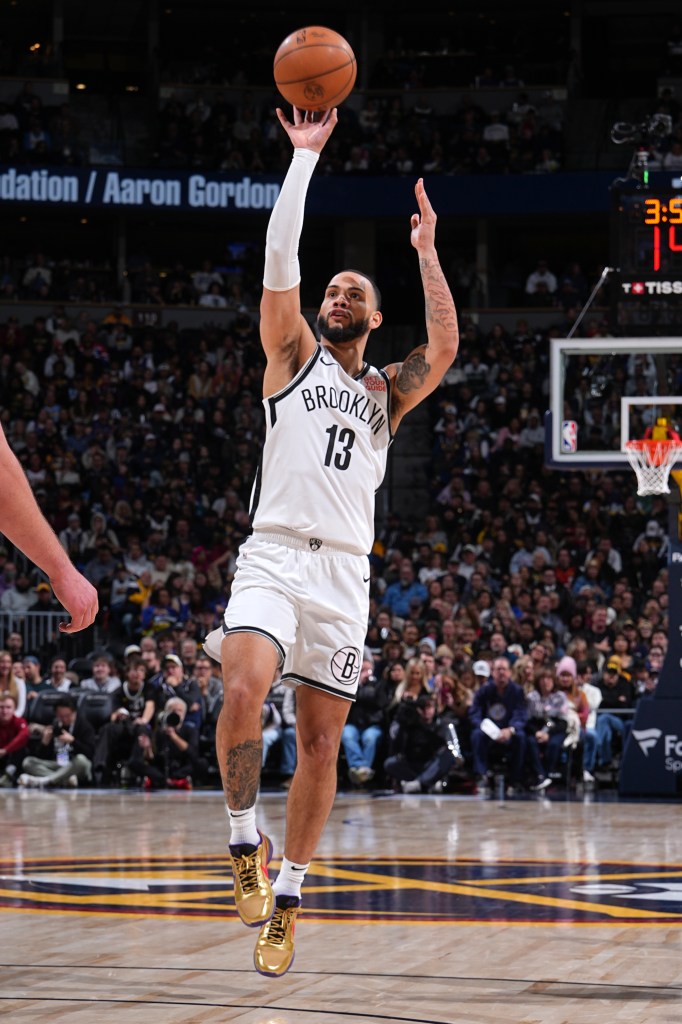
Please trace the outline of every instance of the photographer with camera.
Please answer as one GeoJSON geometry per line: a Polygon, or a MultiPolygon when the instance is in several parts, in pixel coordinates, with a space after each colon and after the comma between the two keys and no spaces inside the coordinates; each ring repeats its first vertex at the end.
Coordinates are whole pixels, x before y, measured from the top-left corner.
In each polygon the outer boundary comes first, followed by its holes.
{"type": "Polygon", "coordinates": [[[29,788],[56,788],[67,785],[75,787],[81,782],[90,782],[92,775],[92,763],[96,742],[96,733],[85,715],[77,715],[75,699],[65,694],[55,703],[55,719],[51,725],[43,726],[33,722],[31,731],[40,737],[37,756],[29,755],[22,762],[22,772],[18,780],[19,786],[29,788]]]}
{"type": "Polygon", "coordinates": [[[156,712],[153,688],[145,680],[145,664],[140,656],[133,654],[127,658],[123,684],[112,695],[112,711],[109,722],[104,725],[98,735],[94,759],[94,778],[98,787],[110,784],[117,765],[121,765],[121,783],[131,782],[131,778],[124,764],[131,756],[134,746],[139,744],[139,738],[142,733],[149,737],[156,712]]]}
{"type": "Polygon", "coordinates": [[[452,770],[462,760],[455,731],[454,736],[451,715],[438,716],[437,711],[437,700],[434,694],[422,693],[415,699],[403,699],[397,706],[390,729],[390,756],[383,762],[386,775],[398,782],[403,793],[441,792],[445,780],[452,770]]]}
{"type": "Polygon", "coordinates": [[[179,697],[170,697],[158,717],[152,739],[146,732],[139,735],[138,742],[125,766],[132,775],[143,780],[143,788],[148,789],[172,788],[188,790],[192,788],[192,777],[204,778],[207,767],[205,760],[199,756],[199,731],[187,717],[187,704],[179,697]]]}

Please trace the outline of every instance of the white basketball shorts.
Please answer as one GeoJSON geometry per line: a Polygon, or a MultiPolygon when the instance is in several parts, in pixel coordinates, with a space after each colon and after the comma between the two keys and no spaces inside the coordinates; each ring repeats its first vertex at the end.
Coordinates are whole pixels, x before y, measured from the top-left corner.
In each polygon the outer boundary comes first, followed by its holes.
{"type": "Polygon", "coordinates": [[[369,561],[367,557],[342,551],[316,539],[257,531],[241,547],[223,626],[208,634],[203,646],[209,656],[220,663],[222,637],[233,632],[257,633],[269,639],[278,650],[282,667],[282,681],[289,686],[307,685],[355,701],[368,621],[369,607],[369,561]]]}

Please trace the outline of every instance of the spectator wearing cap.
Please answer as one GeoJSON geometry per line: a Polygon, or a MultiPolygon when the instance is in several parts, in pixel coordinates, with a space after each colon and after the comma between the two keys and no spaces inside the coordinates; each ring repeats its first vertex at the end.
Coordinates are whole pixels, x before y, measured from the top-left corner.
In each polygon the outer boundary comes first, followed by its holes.
{"type": "Polygon", "coordinates": [[[35,596],[34,601],[27,610],[30,612],[52,612],[60,610],[61,606],[56,600],[53,595],[51,586],[45,582],[40,582],[34,589],[35,596]]]}
{"type": "Polygon", "coordinates": [[[470,543],[465,543],[461,549],[461,554],[460,563],[457,570],[457,575],[463,579],[466,585],[469,581],[471,576],[475,570],[475,560],[477,553],[477,547],[470,543]]]}
{"type": "Polygon", "coordinates": [[[25,654],[22,659],[27,702],[30,710],[30,705],[39,692],[51,688],[49,683],[43,677],[40,659],[35,654],[25,654]]]}
{"type": "Polygon", "coordinates": [[[414,567],[410,559],[404,557],[400,563],[399,576],[397,581],[387,587],[382,599],[382,604],[388,608],[394,614],[406,620],[410,611],[410,602],[413,597],[424,603],[428,598],[428,589],[416,579],[414,567]]]}
{"type": "Polygon", "coordinates": [[[168,653],[162,659],[162,669],[166,686],[172,688],[172,694],[182,699],[187,707],[186,721],[200,731],[202,724],[202,695],[201,690],[196,680],[188,678],[181,658],[176,653],[168,653]]]}
{"type": "Polygon", "coordinates": [[[492,664],[491,678],[476,691],[469,715],[471,726],[471,744],[473,755],[473,764],[477,785],[485,791],[492,756],[498,758],[506,754],[509,760],[509,778],[511,787],[521,787],[525,752],[525,729],[528,713],[523,688],[512,681],[509,658],[503,656],[495,658],[492,664]]]}
{"type": "Polygon", "coordinates": [[[491,673],[490,663],[486,660],[482,659],[478,659],[473,663],[472,668],[474,679],[474,689],[477,690],[489,680],[491,673]]]}
{"type": "Polygon", "coordinates": [[[621,746],[624,747],[631,725],[627,712],[634,707],[634,689],[631,677],[623,668],[620,658],[616,655],[611,655],[604,666],[601,679],[598,684],[602,697],[596,723],[597,745],[597,765],[602,768],[610,768],[613,758],[613,741],[617,736],[621,741],[621,746]]]}

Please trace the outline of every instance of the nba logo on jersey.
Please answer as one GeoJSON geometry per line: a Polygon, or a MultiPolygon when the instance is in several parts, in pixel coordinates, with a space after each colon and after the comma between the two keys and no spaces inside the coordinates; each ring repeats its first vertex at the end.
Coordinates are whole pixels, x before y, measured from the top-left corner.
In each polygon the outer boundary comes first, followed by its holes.
{"type": "Polygon", "coordinates": [[[577,449],[577,431],[578,429],[577,422],[572,420],[562,420],[561,443],[561,449],[563,453],[574,453],[577,449]]]}

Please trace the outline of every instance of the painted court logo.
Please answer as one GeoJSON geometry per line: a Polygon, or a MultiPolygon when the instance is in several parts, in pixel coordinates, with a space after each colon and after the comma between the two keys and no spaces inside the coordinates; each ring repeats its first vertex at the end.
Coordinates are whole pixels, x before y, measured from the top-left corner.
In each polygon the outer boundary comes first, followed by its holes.
{"type": "Polygon", "coordinates": [[[650,749],[653,749],[662,735],[662,731],[656,727],[644,730],[632,730],[632,734],[639,745],[644,755],[648,757],[650,749]]]}

